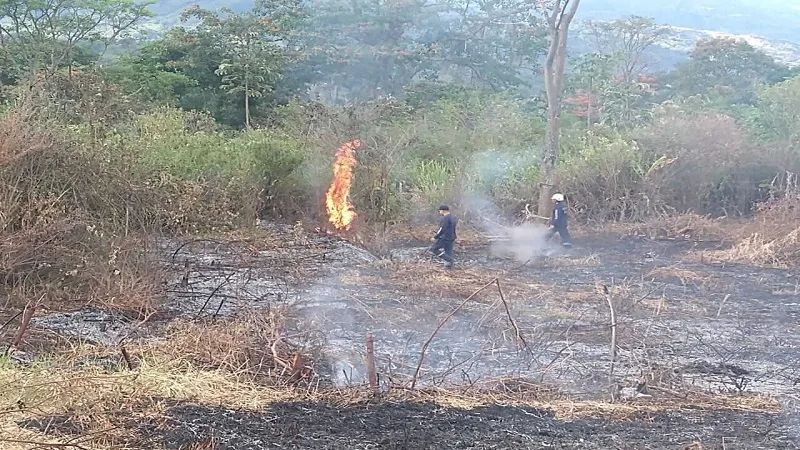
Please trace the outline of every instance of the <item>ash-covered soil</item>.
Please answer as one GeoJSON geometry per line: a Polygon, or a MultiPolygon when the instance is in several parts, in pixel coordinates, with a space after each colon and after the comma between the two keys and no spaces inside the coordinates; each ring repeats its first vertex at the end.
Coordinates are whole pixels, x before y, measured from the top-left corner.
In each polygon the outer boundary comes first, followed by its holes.
{"type": "MultiPolygon", "coordinates": [[[[222,448],[618,448],[682,448],[699,439],[705,448],[796,448],[800,434],[797,392],[800,385],[800,277],[789,271],[711,262],[704,255],[718,244],[680,241],[656,241],[624,236],[577,236],[575,249],[538,248],[530,260],[522,261],[493,244],[456,246],[457,267],[450,271],[424,253],[425,242],[394,243],[389,258],[379,258],[343,239],[270,225],[275,241],[260,250],[211,241],[164,244],[165,262],[173,267],[168,317],[184,316],[208,319],[252,308],[292,304],[291,333],[316,333],[325,337],[326,366],[317,372],[321,384],[362,385],[365,381],[365,337],[372,332],[381,389],[410,384],[415,378],[418,386],[466,385],[517,377],[552,386],[576,399],[635,399],[652,410],[675,398],[691,398],[692,393],[778,396],[785,401],[782,412],[691,411],[654,413],[627,421],[590,420],[560,421],[544,413],[505,408],[467,411],[427,405],[396,403],[336,407],[324,404],[280,404],[263,413],[225,411],[198,405],[171,408],[171,425],[162,443],[173,449],[214,429],[222,448]],[[432,335],[444,317],[448,320],[432,335]]],[[[83,327],[75,324],[76,319],[41,318],[36,323],[67,335],[112,344],[125,337],[124,327],[92,312],[83,327]]],[[[157,334],[157,325],[129,332],[145,339],[157,334]]]]}
{"type": "MultiPolygon", "coordinates": [[[[413,450],[428,449],[541,449],[550,448],[573,449],[715,449],[734,450],[789,449],[798,448],[786,433],[785,419],[777,413],[720,409],[686,408],[671,410],[634,412],[620,419],[579,417],[568,420],[558,418],[552,410],[517,406],[483,406],[465,409],[431,402],[374,400],[342,405],[325,402],[278,402],[261,412],[186,403],[165,402],[169,405],[156,419],[130,414],[111,418],[110,423],[126,429],[125,437],[117,442],[123,448],[246,450],[279,449],[334,449],[338,450],[375,449],[413,450]]],[[[19,423],[22,427],[44,431],[52,435],[75,436],[81,426],[64,416],[19,423]]]]}
{"type": "Polygon", "coordinates": [[[213,435],[218,450],[295,449],[390,449],[402,450],[445,449],[540,449],[551,448],[574,449],[649,449],[717,448],[749,450],[794,448],[776,424],[781,419],[773,414],[724,411],[644,414],[635,421],[613,421],[597,419],[558,420],[549,411],[524,408],[492,406],[466,410],[429,403],[393,402],[348,406],[314,403],[278,403],[262,414],[193,405],[176,406],[168,411],[169,431],[160,436],[160,444],[169,449],[179,449],[213,435]]]}

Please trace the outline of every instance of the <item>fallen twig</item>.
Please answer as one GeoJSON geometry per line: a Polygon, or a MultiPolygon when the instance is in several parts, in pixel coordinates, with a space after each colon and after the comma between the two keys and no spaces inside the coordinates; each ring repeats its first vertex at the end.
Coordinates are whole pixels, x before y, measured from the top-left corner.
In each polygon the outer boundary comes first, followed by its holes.
{"type": "Polygon", "coordinates": [[[612,386],[613,390],[613,382],[614,366],[616,358],[617,342],[617,331],[616,314],[611,294],[608,286],[604,285],[603,284],[602,289],[604,293],[610,310],[611,330],[610,355],[611,361],[609,372],[609,382],[612,386]]]}
{"type": "Polygon", "coordinates": [[[470,300],[487,288],[495,284],[498,278],[495,278],[474,292],[463,301],[441,321],[428,339],[423,345],[418,362],[413,377],[412,377],[410,386],[412,389],[415,387],[421,367],[423,363],[427,348],[433,340],[438,332],[445,323],[451,318],[470,300]]]}
{"type": "Polygon", "coordinates": [[[725,303],[731,296],[731,294],[727,294],[723,299],[721,302],[717,312],[716,317],[719,318],[720,316],[725,303]]]}
{"type": "Polygon", "coordinates": [[[515,330],[517,339],[523,344],[526,350],[530,353],[532,352],[527,343],[522,335],[521,331],[516,322],[513,318],[511,314],[502,289],[500,283],[499,278],[495,278],[495,283],[497,286],[500,298],[503,304],[509,321],[515,330]]]}

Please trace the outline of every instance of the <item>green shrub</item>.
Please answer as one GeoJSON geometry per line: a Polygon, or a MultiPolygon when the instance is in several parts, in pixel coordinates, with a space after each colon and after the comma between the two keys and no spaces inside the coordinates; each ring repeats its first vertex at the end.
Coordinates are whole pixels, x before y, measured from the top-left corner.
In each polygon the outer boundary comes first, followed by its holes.
{"type": "MultiPolygon", "coordinates": [[[[165,186],[174,186],[180,182],[191,182],[195,187],[202,186],[209,191],[202,196],[203,201],[211,201],[210,196],[233,208],[229,213],[237,217],[243,210],[246,217],[265,211],[281,214],[297,195],[308,196],[310,192],[302,189],[305,182],[304,166],[311,153],[297,140],[285,135],[263,130],[240,132],[222,132],[209,117],[172,109],[161,109],[153,113],[137,117],[135,129],[122,130],[109,141],[135,155],[138,169],[145,177],[170,180],[165,186]]],[[[173,194],[188,199],[183,188],[175,187],[173,194]]],[[[176,219],[176,223],[184,223],[188,218],[176,219]]]]}
{"type": "Polygon", "coordinates": [[[632,218],[647,213],[640,208],[646,201],[640,194],[639,190],[649,164],[645,156],[634,142],[629,141],[621,135],[599,128],[590,131],[579,140],[582,144],[580,150],[563,153],[559,174],[561,190],[568,195],[572,208],[579,218],[597,220],[623,220],[632,218]]]}

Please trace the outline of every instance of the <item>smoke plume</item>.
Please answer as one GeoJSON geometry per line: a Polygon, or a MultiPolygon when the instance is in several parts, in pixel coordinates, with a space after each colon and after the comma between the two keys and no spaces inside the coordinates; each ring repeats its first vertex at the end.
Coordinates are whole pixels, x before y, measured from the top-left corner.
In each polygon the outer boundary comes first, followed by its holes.
{"type": "Polygon", "coordinates": [[[476,181],[465,187],[461,200],[467,214],[475,218],[482,231],[493,237],[491,251],[494,256],[511,256],[518,262],[523,263],[534,260],[545,255],[551,255],[561,247],[550,244],[546,239],[547,227],[541,224],[531,223],[513,224],[483,192],[486,186],[497,185],[510,172],[519,168],[521,164],[529,165],[529,155],[509,155],[493,150],[477,154],[473,158],[469,169],[473,177],[469,177],[476,181]]]}

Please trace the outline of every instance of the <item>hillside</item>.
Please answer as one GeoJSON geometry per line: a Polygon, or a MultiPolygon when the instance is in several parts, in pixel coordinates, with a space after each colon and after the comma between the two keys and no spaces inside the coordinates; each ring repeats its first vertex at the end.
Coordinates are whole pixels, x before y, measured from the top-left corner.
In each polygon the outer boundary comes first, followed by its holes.
{"type": "Polygon", "coordinates": [[[593,19],[608,20],[627,15],[636,15],[652,17],[659,23],[695,30],[711,30],[731,34],[746,34],[762,36],[771,40],[784,40],[800,42],[800,31],[796,26],[800,13],[800,3],[792,0],[678,0],[667,2],[644,2],[637,0],[582,0],[578,16],[583,19],[593,19]]]}
{"type": "MultiPolygon", "coordinates": [[[[656,22],[669,27],[671,31],[668,39],[652,52],[658,62],[658,69],[666,69],[683,60],[697,41],[705,38],[728,37],[743,39],[755,47],[761,49],[781,63],[791,66],[800,65],[800,30],[795,25],[800,16],[800,5],[788,0],[767,0],[763,1],[741,0],[736,1],[718,0],[679,0],[668,4],[656,2],[642,2],[635,0],[583,0],[579,13],[579,20],[611,20],[626,16],[635,15],[654,18],[656,22]]],[[[237,11],[244,11],[253,6],[253,0],[237,0],[226,2],[215,0],[158,0],[151,8],[156,13],[151,30],[156,31],[179,23],[179,16],[182,11],[195,4],[211,9],[227,7],[237,11]]],[[[584,46],[578,41],[571,46],[578,51],[584,46]]]]}

